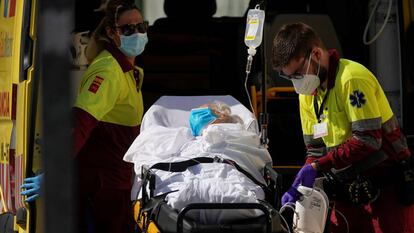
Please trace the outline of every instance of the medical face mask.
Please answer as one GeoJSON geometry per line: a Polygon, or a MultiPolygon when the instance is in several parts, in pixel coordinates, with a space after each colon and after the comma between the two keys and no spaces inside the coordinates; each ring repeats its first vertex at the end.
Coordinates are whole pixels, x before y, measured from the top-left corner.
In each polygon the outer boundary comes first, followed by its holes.
{"type": "Polygon", "coordinates": [[[320,59],[318,62],[318,70],[316,75],[314,74],[308,74],[309,69],[311,60],[311,54],[309,58],[309,63],[307,69],[306,74],[304,75],[300,78],[291,79],[296,92],[299,94],[308,95],[312,95],[316,89],[320,84],[320,80],[318,76],[319,75],[320,67],[320,59]]]}
{"type": "Polygon", "coordinates": [[[191,130],[193,136],[199,136],[204,128],[205,127],[212,122],[217,119],[217,117],[212,111],[210,108],[199,108],[195,109],[192,109],[190,115],[189,121],[191,130]]]}
{"type": "Polygon", "coordinates": [[[127,57],[135,57],[142,53],[148,41],[147,33],[136,33],[128,36],[122,35],[120,35],[120,38],[121,44],[119,48],[127,57]]]}

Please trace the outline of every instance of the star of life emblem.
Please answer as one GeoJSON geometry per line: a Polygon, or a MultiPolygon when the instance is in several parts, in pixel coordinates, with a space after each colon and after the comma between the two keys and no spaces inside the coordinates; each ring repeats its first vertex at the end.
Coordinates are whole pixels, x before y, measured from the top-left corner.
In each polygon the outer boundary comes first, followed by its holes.
{"type": "Polygon", "coordinates": [[[350,96],[350,104],[354,107],[360,108],[366,103],[366,99],[363,97],[365,97],[364,93],[358,90],[355,90],[350,96]]]}

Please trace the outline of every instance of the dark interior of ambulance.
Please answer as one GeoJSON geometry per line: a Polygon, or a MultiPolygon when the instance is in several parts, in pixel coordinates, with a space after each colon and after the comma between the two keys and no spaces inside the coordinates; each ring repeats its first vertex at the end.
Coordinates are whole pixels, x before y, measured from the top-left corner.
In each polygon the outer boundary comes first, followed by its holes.
{"type": "MultiPolygon", "coordinates": [[[[266,88],[291,86],[291,83],[278,78],[271,66],[269,51],[277,28],[285,21],[300,20],[308,23],[320,33],[327,47],[337,49],[341,56],[369,66],[369,47],[362,42],[362,37],[368,17],[369,0],[330,1],[326,0],[293,0],[289,1],[267,0],[251,0],[244,17],[213,17],[217,9],[215,0],[165,0],[164,7],[165,17],[157,19],[149,28],[148,33],[149,41],[144,52],[137,60],[137,64],[144,69],[145,77],[142,91],[146,110],[162,95],[231,95],[248,107],[249,103],[244,84],[246,76],[245,72],[247,53],[247,48],[244,43],[245,24],[247,11],[259,3],[265,8],[266,17],[263,41],[254,58],[252,70],[247,83],[248,87],[254,85],[259,93],[262,89],[262,74],[266,76],[266,88]]],[[[299,166],[304,163],[305,152],[300,125],[297,94],[293,92],[280,92],[273,98],[267,98],[267,104],[260,108],[268,111],[268,127],[269,151],[272,156],[274,165],[281,167],[299,166]]],[[[93,30],[103,15],[96,13],[89,13],[99,5],[99,1],[77,1],[75,8],[75,31],[93,30]]],[[[403,96],[406,106],[413,98],[413,71],[406,68],[413,65],[413,58],[408,56],[402,61],[403,73],[403,96]]],[[[403,58],[413,50],[413,45],[406,42],[413,38],[413,24],[401,35],[403,58]]],[[[407,134],[414,134],[414,123],[405,120],[404,125],[407,134]]],[[[404,107],[404,119],[412,119],[414,115],[412,108],[404,107]]],[[[288,168],[285,172],[295,174],[297,170],[288,168]]],[[[401,12],[401,1],[397,1],[398,9],[401,12]]]]}

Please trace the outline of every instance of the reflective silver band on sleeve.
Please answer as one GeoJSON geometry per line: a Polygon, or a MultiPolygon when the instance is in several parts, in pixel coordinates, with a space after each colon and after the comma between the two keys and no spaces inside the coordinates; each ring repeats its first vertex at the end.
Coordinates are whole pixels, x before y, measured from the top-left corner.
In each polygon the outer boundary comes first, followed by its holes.
{"type": "Polygon", "coordinates": [[[407,149],[408,147],[406,139],[403,135],[401,138],[397,140],[392,143],[392,146],[395,152],[398,154],[403,151],[407,149]]]}
{"type": "MultiPolygon", "coordinates": [[[[400,128],[399,123],[396,117],[394,116],[392,116],[389,120],[385,122],[382,126],[383,133],[386,135],[400,128]]],[[[397,140],[391,143],[394,150],[397,154],[407,149],[408,147],[406,139],[402,134],[401,137],[397,140]]]]}
{"type": "Polygon", "coordinates": [[[307,150],[308,157],[309,156],[320,157],[325,155],[327,152],[326,147],[322,139],[323,138],[313,139],[313,135],[303,135],[304,140],[307,150]]]}
{"type": "Polygon", "coordinates": [[[376,118],[360,120],[353,122],[352,123],[352,131],[361,131],[359,132],[370,130],[377,130],[381,129],[381,118],[379,117],[380,118],[376,118]]]}
{"type": "Polygon", "coordinates": [[[365,144],[376,150],[379,150],[381,148],[382,140],[381,138],[376,138],[369,135],[353,135],[353,137],[354,137],[365,144]]]}
{"type": "Polygon", "coordinates": [[[320,148],[308,148],[307,151],[308,156],[318,157],[322,157],[323,156],[327,153],[326,147],[322,147],[320,148]]]}
{"type": "Polygon", "coordinates": [[[391,117],[391,118],[382,125],[383,132],[386,134],[391,132],[399,128],[399,123],[396,117],[394,116],[391,117]]]}
{"type": "Polygon", "coordinates": [[[308,146],[308,145],[311,146],[323,146],[325,145],[322,139],[322,138],[315,139],[314,140],[313,135],[303,135],[305,145],[308,146]]]}
{"type": "MultiPolygon", "coordinates": [[[[352,123],[352,132],[356,132],[354,131],[361,132],[375,130],[380,130],[381,128],[381,118],[374,118],[370,119],[360,120],[353,122],[352,123]]],[[[353,137],[367,145],[376,150],[379,150],[381,147],[382,139],[373,137],[373,136],[361,134],[353,134],[353,137]]]]}

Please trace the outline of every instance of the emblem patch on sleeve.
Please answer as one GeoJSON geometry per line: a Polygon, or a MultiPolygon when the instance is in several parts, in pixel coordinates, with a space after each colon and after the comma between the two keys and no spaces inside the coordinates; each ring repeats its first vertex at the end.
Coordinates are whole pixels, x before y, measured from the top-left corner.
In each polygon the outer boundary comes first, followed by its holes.
{"type": "Polygon", "coordinates": [[[364,93],[358,90],[355,90],[350,96],[350,104],[354,107],[360,108],[366,103],[366,99],[363,97],[365,97],[364,93]]]}
{"type": "Polygon", "coordinates": [[[98,76],[97,75],[91,84],[88,90],[93,93],[94,93],[95,95],[98,90],[100,86],[104,80],[104,79],[98,76]]]}

